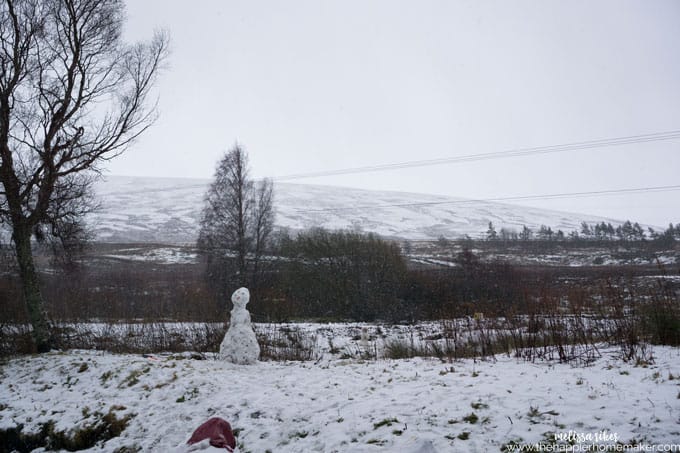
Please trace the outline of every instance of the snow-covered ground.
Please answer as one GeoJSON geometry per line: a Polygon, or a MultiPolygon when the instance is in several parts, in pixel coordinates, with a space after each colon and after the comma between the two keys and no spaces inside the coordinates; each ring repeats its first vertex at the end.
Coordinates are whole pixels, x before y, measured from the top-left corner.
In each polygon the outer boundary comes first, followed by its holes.
{"type": "MultiPolygon", "coordinates": [[[[577,250],[563,250],[553,253],[528,252],[520,249],[503,253],[474,250],[481,261],[488,262],[503,262],[521,265],[568,266],[576,267],[587,266],[606,266],[659,265],[670,266],[680,263],[680,253],[670,250],[659,254],[613,253],[610,250],[594,247],[589,249],[577,250]]],[[[446,256],[437,255],[431,256],[424,254],[410,254],[406,255],[410,262],[438,267],[457,267],[454,254],[449,252],[446,256]]]]}
{"type": "Polygon", "coordinates": [[[403,452],[496,451],[512,441],[520,444],[554,440],[554,435],[615,435],[619,442],[637,441],[648,445],[678,443],[680,436],[680,350],[658,346],[654,351],[655,363],[645,368],[618,360],[615,350],[605,350],[602,357],[588,368],[552,363],[527,363],[505,356],[483,361],[464,360],[450,363],[432,359],[385,360],[333,359],[314,362],[264,362],[242,367],[213,359],[194,360],[185,355],[120,355],[89,351],[74,351],[10,359],[0,367],[0,430],[22,425],[25,431],[37,431],[40,424],[55,421],[55,431],[65,431],[93,423],[99,412],[133,416],[123,433],[91,451],[113,451],[124,446],[152,452],[171,451],[185,442],[195,428],[212,416],[224,417],[237,430],[238,452],[361,452],[394,451],[403,452]]]}
{"type": "MultiPolygon", "coordinates": [[[[520,265],[573,266],[571,267],[592,266],[652,265],[662,264],[667,266],[680,263],[680,252],[669,250],[659,254],[647,253],[622,252],[614,253],[609,249],[593,247],[579,250],[571,250],[565,249],[550,253],[533,252],[517,249],[505,252],[478,250],[473,250],[480,260],[486,262],[494,262],[499,261],[520,265]]],[[[134,247],[116,248],[110,252],[96,253],[96,258],[105,258],[124,261],[147,262],[161,264],[197,264],[199,260],[199,255],[194,245],[172,245],[140,244],[134,247]]],[[[455,256],[463,249],[457,246],[443,251],[435,251],[412,253],[405,253],[405,257],[410,263],[424,265],[430,267],[458,267],[455,256]]],[[[265,257],[270,260],[282,259],[278,257],[265,257]]]]}
{"type": "Polygon", "coordinates": [[[194,248],[190,247],[164,246],[154,246],[152,247],[135,247],[123,249],[118,249],[113,253],[100,255],[101,257],[122,260],[150,262],[154,262],[168,264],[194,264],[198,261],[198,256],[194,248]]]}

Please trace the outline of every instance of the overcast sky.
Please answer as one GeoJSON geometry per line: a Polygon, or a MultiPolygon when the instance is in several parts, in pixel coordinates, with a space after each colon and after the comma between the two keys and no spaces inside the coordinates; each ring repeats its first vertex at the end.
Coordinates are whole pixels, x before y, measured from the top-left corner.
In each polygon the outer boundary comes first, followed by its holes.
{"type": "MultiPolygon", "coordinates": [[[[124,175],[209,178],[219,157],[237,141],[249,152],[254,176],[265,177],[474,154],[675,130],[680,130],[680,1],[664,1],[394,1],[265,1],[201,0],[188,7],[186,1],[129,0],[126,39],[149,39],[155,27],[168,29],[173,43],[169,64],[158,85],[161,115],[157,123],[125,154],[108,165],[111,174],[124,175]]],[[[487,198],[603,190],[680,184],[680,139],[560,153],[300,180],[295,182],[487,198]]],[[[680,221],[680,191],[528,202],[523,204],[637,220],[659,225],[680,221]]]]}

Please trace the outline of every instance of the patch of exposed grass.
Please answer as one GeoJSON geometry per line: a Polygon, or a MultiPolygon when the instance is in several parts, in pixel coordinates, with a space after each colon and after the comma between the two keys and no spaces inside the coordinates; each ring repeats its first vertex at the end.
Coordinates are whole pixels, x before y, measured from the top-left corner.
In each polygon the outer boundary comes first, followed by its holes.
{"type": "Polygon", "coordinates": [[[530,406],[530,409],[527,415],[532,418],[541,416],[541,413],[537,407],[530,406]]]}
{"type": "Polygon", "coordinates": [[[100,383],[103,385],[113,376],[113,372],[109,370],[109,371],[104,372],[100,377],[100,383]]]}
{"type": "Polygon", "coordinates": [[[107,414],[97,412],[92,415],[97,418],[94,422],[74,430],[60,431],[55,431],[55,421],[51,420],[40,425],[40,430],[35,433],[25,433],[22,425],[0,431],[0,443],[3,447],[3,451],[30,451],[41,448],[47,448],[53,450],[63,450],[74,451],[88,449],[119,436],[126,428],[135,414],[127,414],[119,418],[115,411],[121,410],[122,406],[112,406],[107,414]]]}
{"type": "Polygon", "coordinates": [[[475,424],[479,421],[479,417],[473,412],[467,415],[468,416],[463,417],[463,421],[464,421],[470,424],[475,424]]]}
{"type": "Polygon", "coordinates": [[[124,386],[131,387],[139,383],[139,378],[144,374],[148,373],[151,369],[147,365],[147,367],[131,371],[125,379],[119,384],[119,388],[123,388],[124,386]]]}
{"type": "Polygon", "coordinates": [[[195,398],[199,393],[199,391],[197,387],[196,387],[192,389],[193,390],[187,392],[180,397],[175,401],[178,403],[182,403],[188,400],[195,398]]]}
{"type": "Polygon", "coordinates": [[[477,401],[479,402],[475,402],[471,403],[471,407],[476,410],[484,409],[488,409],[489,407],[489,405],[481,402],[482,401],[477,401]]]}
{"type": "Polygon", "coordinates": [[[375,430],[376,429],[377,429],[384,426],[388,426],[388,427],[395,423],[399,423],[398,419],[394,418],[386,418],[379,422],[373,424],[375,430]]]}
{"type": "Polygon", "coordinates": [[[307,431],[298,431],[291,433],[288,437],[292,439],[297,438],[302,439],[306,438],[309,434],[309,432],[307,431]]]}
{"type": "Polygon", "coordinates": [[[261,351],[260,356],[260,360],[287,361],[306,361],[315,360],[319,357],[316,348],[318,335],[307,332],[302,329],[282,327],[278,329],[276,325],[270,325],[268,326],[256,326],[256,334],[261,351]]]}
{"type": "Polygon", "coordinates": [[[419,356],[429,356],[425,348],[418,348],[413,344],[403,340],[395,339],[385,343],[384,352],[385,357],[391,359],[404,359],[419,356]]]}

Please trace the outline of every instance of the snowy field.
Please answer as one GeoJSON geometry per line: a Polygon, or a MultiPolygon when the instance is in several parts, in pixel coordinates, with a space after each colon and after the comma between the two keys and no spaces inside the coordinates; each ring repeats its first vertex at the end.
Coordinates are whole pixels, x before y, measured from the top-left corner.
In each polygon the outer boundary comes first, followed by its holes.
{"type": "MultiPolygon", "coordinates": [[[[551,252],[535,252],[517,247],[508,251],[497,250],[470,249],[482,262],[504,262],[521,265],[569,266],[573,267],[590,266],[602,266],[657,265],[672,266],[680,263],[680,252],[672,250],[656,253],[645,253],[637,251],[618,250],[614,252],[608,248],[594,246],[589,248],[571,250],[561,249],[551,252]]],[[[119,246],[111,244],[107,250],[97,250],[96,246],[90,253],[91,257],[105,258],[122,262],[142,262],[171,265],[175,264],[194,265],[200,262],[199,253],[194,245],[172,245],[142,244],[131,247],[127,245],[119,246]]],[[[455,258],[463,250],[461,245],[441,247],[440,250],[426,250],[422,252],[410,253],[404,252],[404,257],[409,263],[438,268],[449,268],[460,267],[455,258]]],[[[267,257],[269,261],[277,257],[267,257]]]]}
{"type": "Polygon", "coordinates": [[[54,421],[54,431],[67,431],[95,423],[103,414],[112,413],[120,420],[129,415],[129,423],[119,436],[95,447],[90,451],[179,451],[194,429],[210,417],[219,416],[230,422],[237,433],[238,452],[357,452],[392,451],[402,452],[497,451],[518,444],[541,442],[553,443],[557,436],[600,435],[600,444],[639,442],[648,445],[678,443],[680,438],[680,349],[658,347],[654,349],[655,362],[645,368],[619,360],[615,350],[604,350],[601,358],[587,368],[546,362],[528,363],[504,356],[482,361],[465,360],[449,363],[434,359],[370,360],[330,358],[313,362],[261,362],[247,367],[216,361],[211,355],[205,360],[190,359],[190,355],[121,355],[90,351],[76,351],[10,359],[0,367],[0,430],[23,425],[24,432],[38,431],[41,424],[54,421]]]}

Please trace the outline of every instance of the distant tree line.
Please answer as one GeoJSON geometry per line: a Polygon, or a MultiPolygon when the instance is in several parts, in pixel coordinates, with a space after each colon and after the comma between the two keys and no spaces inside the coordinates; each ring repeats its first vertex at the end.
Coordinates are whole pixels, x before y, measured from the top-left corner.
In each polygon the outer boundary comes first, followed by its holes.
{"type": "Polygon", "coordinates": [[[676,225],[671,224],[663,231],[656,231],[649,226],[646,231],[639,223],[628,220],[615,227],[609,222],[603,222],[592,224],[582,221],[580,230],[573,230],[567,233],[559,229],[555,232],[550,226],[542,225],[535,231],[525,225],[520,232],[513,229],[501,228],[498,232],[493,224],[489,222],[488,227],[484,234],[487,241],[527,241],[532,240],[551,241],[655,241],[666,244],[680,240],[680,223],[676,225]]]}

